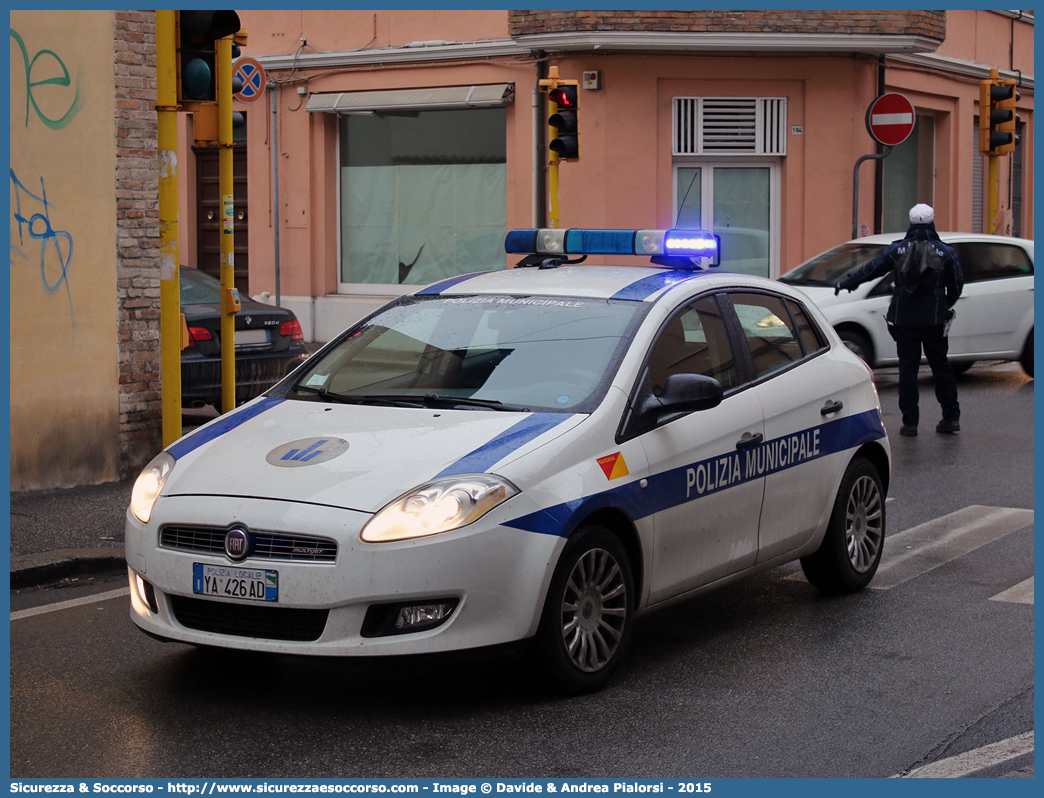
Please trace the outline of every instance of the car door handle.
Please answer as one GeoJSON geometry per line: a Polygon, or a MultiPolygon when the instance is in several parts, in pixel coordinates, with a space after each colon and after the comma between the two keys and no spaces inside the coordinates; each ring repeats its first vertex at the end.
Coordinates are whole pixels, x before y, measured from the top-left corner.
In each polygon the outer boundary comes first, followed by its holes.
{"type": "Polygon", "coordinates": [[[821,415],[829,415],[840,411],[843,407],[843,403],[839,401],[834,402],[829,402],[821,408],[821,415]]]}
{"type": "Polygon", "coordinates": [[[743,434],[743,436],[736,444],[736,449],[745,449],[759,444],[764,440],[762,433],[756,433],[752,435],[748,432],[743,434]]]}

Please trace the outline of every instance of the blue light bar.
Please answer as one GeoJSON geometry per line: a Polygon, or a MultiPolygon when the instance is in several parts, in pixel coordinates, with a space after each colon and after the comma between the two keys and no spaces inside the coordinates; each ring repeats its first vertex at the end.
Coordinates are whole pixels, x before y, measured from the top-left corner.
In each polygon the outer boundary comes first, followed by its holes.
{"type": "Polygon", "coordinates": [[[572,228],[568,229],[518,229],[509,231],[505,240],[505,251],[509,253],[560,255],[638,255],[710,258],[716,262],[720,259],[720,239],[710,232],[693,230],[641,230],[572,228]]]}
{"type": "Polygon", "coordinates": [[[671,255],[695,257],[709,257],[713,258],[719,253],[719,240],[717,236],[703,231],[670,230],[666,232],[664,243],[665,254],[671,255]]]}

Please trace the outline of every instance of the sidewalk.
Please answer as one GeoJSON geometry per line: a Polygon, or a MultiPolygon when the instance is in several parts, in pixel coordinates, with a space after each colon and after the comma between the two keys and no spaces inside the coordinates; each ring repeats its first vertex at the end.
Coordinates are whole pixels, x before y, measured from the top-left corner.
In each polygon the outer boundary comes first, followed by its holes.
{"type": "Polygon", "coordinates": [[[10,493],[10,532],[11,588],[26,587],[86,573],[117,572],[125,569],[123,551],[125,513],[129,504],[133,481],[60,489],[10,493]]]}

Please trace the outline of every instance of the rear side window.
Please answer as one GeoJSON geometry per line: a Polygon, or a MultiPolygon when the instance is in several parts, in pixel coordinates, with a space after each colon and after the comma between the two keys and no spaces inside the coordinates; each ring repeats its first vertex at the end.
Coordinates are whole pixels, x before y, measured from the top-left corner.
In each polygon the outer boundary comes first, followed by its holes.
{"type": "Polygon", "coordinates": [[[1025,276],[1031,276],[1033,272],[1033,265],[1026,251],[1020,246],[1009,244],[990,242],[963,242],[953,244],[966,283],[1025,276]]]}
{"type": "Polygon", "coordinates": [[[801,342],[805,354],[809,355],[826,347],[826,342],[821,332],[809,318],[799,303],[787,299],[787,305],[790,310],[796,326],[798,337],[801,342]]]}
{"type": "Polygon", "coordinates": [[[784,368],[801,359],[804,355],[801,336],[782,298],[777,296],[764,294],[730,293],[730,297],[741,327],[753,363],[756,379],[776,370],[784,368]]]}

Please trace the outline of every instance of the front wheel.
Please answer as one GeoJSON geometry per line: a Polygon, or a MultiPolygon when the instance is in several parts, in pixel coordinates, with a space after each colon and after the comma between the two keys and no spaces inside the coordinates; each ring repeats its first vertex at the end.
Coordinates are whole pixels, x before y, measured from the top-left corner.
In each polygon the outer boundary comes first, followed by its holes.
{"type": "Polygon", "coordinates": [[[539,651],[549,677],[560,687],[571,693],[589,692],[603,686],[617,666],[626,648],[633,625],[635,600],[631,566],[625,550],[617,538],[601,526],[588,526],[577,531],[564,549],[551,581],[538,632],[539,651]]]}
{"type": "Polygon", "coordinates": [[[819,549],[813,554],[801,559],[801,566],[808,581],[821,590],[835,593],[856,592],[869,584],[877,570],[881,559],[885,534],[885,515],[884,492],[878,471],[871,461],[858,456],[849,465],[842,480],[825,537],[819,549]]]}

